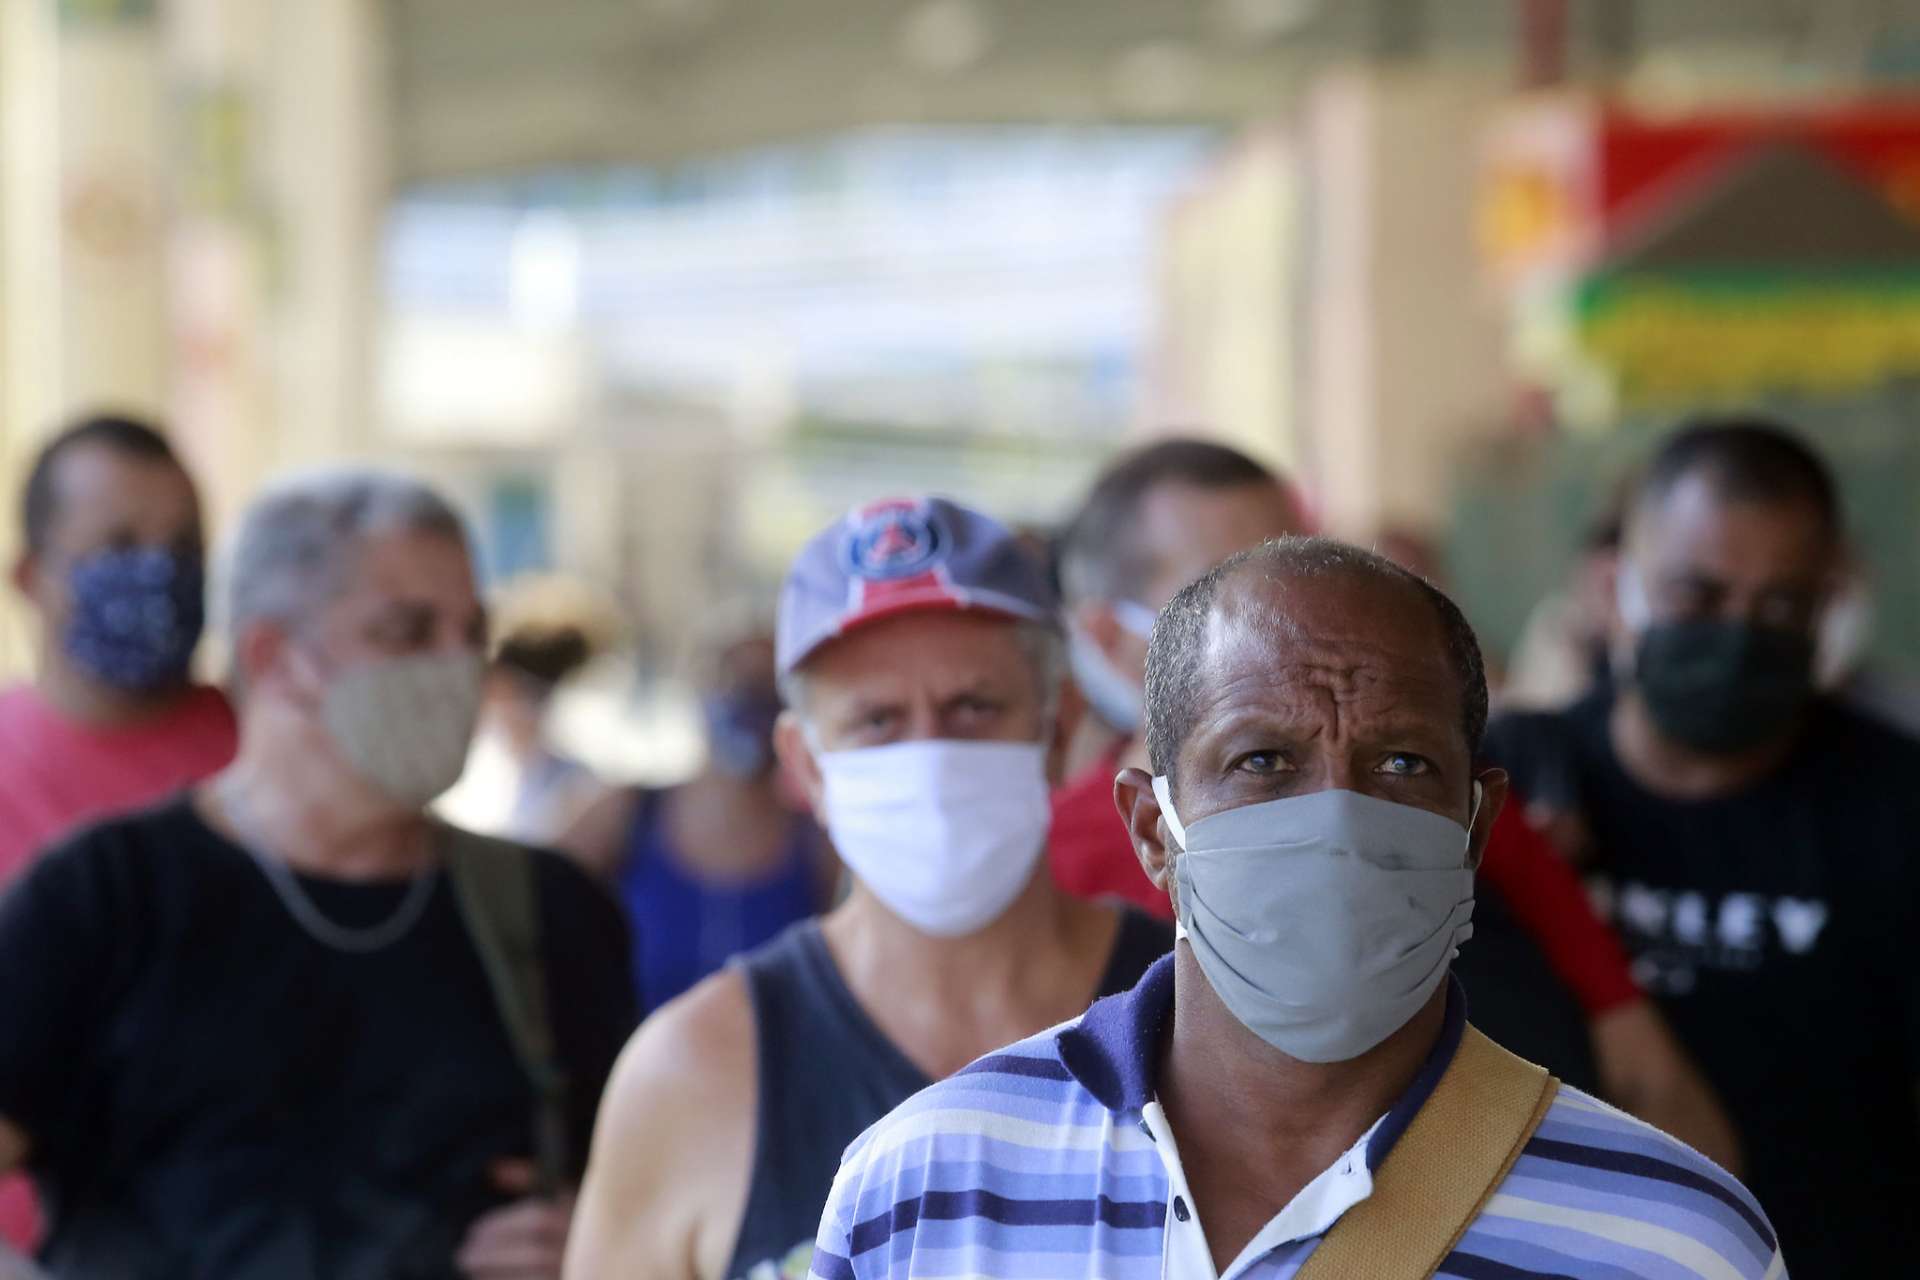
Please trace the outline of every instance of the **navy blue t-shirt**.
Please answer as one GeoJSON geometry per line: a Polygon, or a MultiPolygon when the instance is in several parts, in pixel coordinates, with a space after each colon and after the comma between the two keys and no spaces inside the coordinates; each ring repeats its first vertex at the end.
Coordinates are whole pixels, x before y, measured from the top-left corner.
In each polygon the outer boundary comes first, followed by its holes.
{"type": "MultiPolygon", "coordinates": [[[[491,1184],[491,1163],[532,1154],[533,1098],[444,875],[418,921],[398,942],[368,955],[325,947],[297,926],[252,857],[211,830],[184,800],[82,833],[38,863],[0,902],[0,1112],[30,1137],[29,1167],[48,1202],[52,1229],[43,1255],[57,1275],[248,1280],[449,1277],[457,1244],[475,1216],[508,1200],[491,1184]]],[[[613,901],[558,855],[539,854],[537,879],[554,1036],[568,1075],[574,1160],[583,1160],[600,1091],[635,1018],[624,923],[613,901]]],[[[301,877],[310,900],[336,924],[362,928],[390,918],[407,893],[405,882],[350,883],[301,877]]]]}

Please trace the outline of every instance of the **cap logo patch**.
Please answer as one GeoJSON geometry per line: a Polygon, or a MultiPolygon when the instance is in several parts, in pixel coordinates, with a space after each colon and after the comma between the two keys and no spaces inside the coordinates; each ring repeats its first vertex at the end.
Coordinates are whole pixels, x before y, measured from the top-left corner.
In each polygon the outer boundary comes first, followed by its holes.
{"type": "Polygon", "coordinates": [[[847,570],[856,576],[873,581],[894,580],[921,574],[945,557],[946,549],[941,530],[928,516],[915,509],[896,507],[878,511],[867,517],[850,535],[846,543],[847,570]]]}

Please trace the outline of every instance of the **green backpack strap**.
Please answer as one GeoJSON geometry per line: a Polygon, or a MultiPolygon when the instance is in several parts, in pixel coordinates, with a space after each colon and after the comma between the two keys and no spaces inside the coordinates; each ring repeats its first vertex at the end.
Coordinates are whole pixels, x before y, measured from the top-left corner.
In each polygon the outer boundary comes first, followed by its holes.
{"type": "Polygon", "coordinates": [[[525,847],[441,825],[439,842],[461,915],[485,969],[498,1011],[520,1064],[533,1085],[535,1098],[533,1134],[538,1195],[558,1194],[569,1180],[567,1083],[555,1049],[549,1013],[548,990],[542,947],[535,854],[525,847]]]}

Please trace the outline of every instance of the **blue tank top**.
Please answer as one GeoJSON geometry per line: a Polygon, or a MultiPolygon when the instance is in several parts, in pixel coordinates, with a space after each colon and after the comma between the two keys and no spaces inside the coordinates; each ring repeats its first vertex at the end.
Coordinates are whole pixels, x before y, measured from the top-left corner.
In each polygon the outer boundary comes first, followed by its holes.
{"type": "Polygon", "coordinates": [[[810,818],[795,814],[781,860],[762,877],[742,882],[715,883],[702,879],[669,844],[663,792],[643,791],[640,796],[618,879],[619,894],[632,926],[635,982],[643,1012],[651,1012],[720,968],[734,955],[756,948],[817,911],[816,841],[810,818]]]}

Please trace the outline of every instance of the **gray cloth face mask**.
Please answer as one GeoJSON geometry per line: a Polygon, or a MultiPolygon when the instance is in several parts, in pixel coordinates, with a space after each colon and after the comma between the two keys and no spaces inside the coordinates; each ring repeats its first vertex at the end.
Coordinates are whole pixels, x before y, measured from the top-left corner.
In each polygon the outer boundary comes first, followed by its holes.
{"type": "MultiPolygon", "coordinates": [[[[1237,1019],[1267,1043],[1298,1060],[1320,1063],[1353,1060],[1378,1045],[1420,1011],[1444,979],[1460,945],[1472,936],[1473,873],[1467,866],[1470,830],[1432,812],[1344,790],[1323,791],[1226,810],[1183,828],[1164,776],[1152,781],[1168,829],[1183,849],[1173,859],[1181,928],[1213,990],[1237,1019]]],[[[1483,794],[1476,781],[1474,813],[1483,794]]]]}

